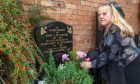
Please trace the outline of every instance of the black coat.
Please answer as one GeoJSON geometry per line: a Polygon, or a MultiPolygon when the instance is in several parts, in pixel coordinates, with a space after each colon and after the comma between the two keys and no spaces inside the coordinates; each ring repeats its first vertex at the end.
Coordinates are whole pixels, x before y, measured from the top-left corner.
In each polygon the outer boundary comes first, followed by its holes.
{"type": "Polygon", "coordinates": [[[94,69],[100,69],[101,77],[105,80],[106,80],[108,84],[140,84],[140,59],[139,53],[140,51],[135,44],[135,43],[132,37],[131,36],[123,37],[121,36],[120,31],[120,27],[119,29],[116,25],[112,25],[108,33],[106,34],[102,33],[100,37],[101,38],[100,42],[97,56],[94,56],[94,60],[93,58],[92,63],[94,69]],[[139,76],[134,76],[138,74],[139,76]]]}

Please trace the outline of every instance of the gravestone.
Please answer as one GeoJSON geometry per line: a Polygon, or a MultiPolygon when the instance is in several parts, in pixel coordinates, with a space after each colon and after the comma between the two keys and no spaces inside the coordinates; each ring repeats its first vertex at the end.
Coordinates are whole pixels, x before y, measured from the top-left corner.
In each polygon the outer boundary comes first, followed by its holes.
{"type": "Polygon", "coordinates": [[[46,59],[47,57],[48,59],[48,56],[51,49],[54,53],[55,54],[61,52],[67,52],[71,50],[72,50],[72,41],[73,43],[72,36],[72,26],[71,26],[59,21],[53,21],[46,24],[47,25],[37,26],[35,28],[35,40],[38,46],[44,55],[46,59]]]}

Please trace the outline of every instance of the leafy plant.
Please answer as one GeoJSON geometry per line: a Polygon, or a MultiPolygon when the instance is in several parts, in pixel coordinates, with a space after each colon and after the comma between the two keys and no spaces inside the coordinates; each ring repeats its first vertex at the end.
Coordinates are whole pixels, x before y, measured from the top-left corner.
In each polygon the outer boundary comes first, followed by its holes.
{"type": "Polygon", "coordinates": [[[44,77],[46,78],[46,84],[93,84],[93,79],[89,74],[87,69],[83,69],[78,66],[77,65],[76,61],[70,61],[72,60],[67,61],[63,64],[61,64],[57,67],[56,67],[52,53],[52,51],[50,54],[49,63],[46,63],[41,66],[45,67],[41,69],[44,70],[46,74],[44,77]]]}
{"type": "MultiPolygon", "coordinates": [[[[32,24],[30,25],[34,25],[33,26],[38,24],[42,21],[46,19],[51,19],[51,20],[53,19],[49,17],[46,15],[42,15],[41,13],[43,8],[44,7],[38,4],[33,4],[35,5],[31,5],[30,11],[29,22],[32,24]]],[[[52,6],[47,6],[47,8],[55,9],[52,7],[52,6]]]]}
{"type": "Polygon", "coordinates": [[[73,51],[69,51],[68,53],[70,57],[71,60],[75,60],[76,62],[76,52],[73,51]]]}
{"type": "Polygon", "coordinates": [[[30,13],[29,22],[33,25],[34,25],[38,24],[41,20],[41,18],[46,18],[41,16],[41,12],[42,6],[38,5],[32,5],[30,9],[30,13]]]}
{"type": "Polygon", "coordinates": [[[25,18],[22,5],[22,1],[20,0],[0,0],[0,51],[1,55],[0,59],[2,60],[1,64],[3,64],[4,71],[1,75],[1,80],[4,81],[5,79],[9,81],[10,83],[11,84],[29,84],[33,82],[33,80],[37,79],[38,77],[38,73],[36,67],[35,69],[36,61],[37,61],[41,62],[42,60],[38,54],[38,50],[39,51],[35,43],[30,35],[30,29],[29,31],[30,24],[26,18],[25,18]],[[7,61],[3,61],[4,58],[7,61]]]}

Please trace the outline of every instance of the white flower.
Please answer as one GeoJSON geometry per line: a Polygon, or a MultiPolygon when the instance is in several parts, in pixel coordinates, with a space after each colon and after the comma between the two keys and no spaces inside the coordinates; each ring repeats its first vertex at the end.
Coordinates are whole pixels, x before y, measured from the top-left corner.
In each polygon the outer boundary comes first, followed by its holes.
{"type": "Polygon", "coordinates": [[[78,57],[79,58],[83,58],[87,56],[87,54],[85,52],[81,51],[77,51],[76,53],[78,57]]]}
{"type": "Polygon", "coordinates": [[[64,64],[59,64],[58,69],[58,70],[62,70],[64,68],[64,64]]]}

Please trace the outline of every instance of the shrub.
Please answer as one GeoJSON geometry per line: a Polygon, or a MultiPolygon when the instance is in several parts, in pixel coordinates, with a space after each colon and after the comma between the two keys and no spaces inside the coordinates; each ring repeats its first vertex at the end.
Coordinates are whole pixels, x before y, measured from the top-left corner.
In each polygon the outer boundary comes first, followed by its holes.
{"type": "Polygon", "coordinates": [[[72,60],[66,61],[62,64],[61,65],[60,63],[58,67],[56,67],[52,53],[51,51],[49,59],[49,63],[45,63],[41,66],[45,68],[40,69],[44,71],[46,75],[44,76],[46,80],[46,84],[93,84],[93,76],[92,78],[90,74],[89,76],[88,70],[84,68],[85,69],[78,67],[80,66],[77,66],[79,62],[72,60]]]}

